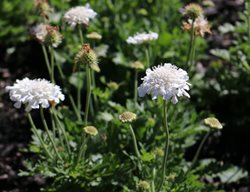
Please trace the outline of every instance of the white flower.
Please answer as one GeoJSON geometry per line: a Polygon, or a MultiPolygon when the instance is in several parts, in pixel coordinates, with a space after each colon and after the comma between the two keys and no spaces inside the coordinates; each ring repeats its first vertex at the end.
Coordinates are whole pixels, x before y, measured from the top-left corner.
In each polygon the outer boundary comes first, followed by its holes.
{"type": "Polygon", "coordinates": [[[158,34],[154,32],[151,32],[147,33],[138,33],[132,37],[130,36],[129,38],[128,36],[127,43],[132,44],[143,44],[143,43],[155,40],[159,39],[158,38],[158,34]]]}
{"type": "Polygon", "coordinates": [[[25,104],[26,106],[25,110],[28,112],[32,109],[37,109],[41,106],[43,108],[47,108],[52,104],[58,103],[61,101],[59,100],[64,100],[65,96],[62,94],[61,89],[59,86],[55,85],[44,79],[38,79],[30,80],[29,78],[25,78],[21,80],[16,80],[16,81],[13,86],[7,86],[5,90],[9,91],[10,99],[15,102],[14,106],[17,108],[20,108],[22,104],[25,104]]]}
{"type": "Polygon", "coordinates": [[[64,19],[71,27],[75,27],[78,24],[83,24],[87,25],[89,24],[89,20],[94,18],[97,14],[95,11],[90,8],[88,4],[84,6],[79,6],[71,8],[71,9],[64,14],[64,19]]]}
{"type": "Polygon", "coordinates": [[[30,31],[31,35],[33,35],[39,42],[44,43],[45,39],[46,36],[48,32],[47,31],[47,25],[45,24],[37,24],[36,26],[32,27],[30,31]]]}
{"type": "Polygon", "coordinates": [[[160,65],[156,67],[153,67],[153,69],[147,69],[146,72],[146,76],[142,78],[143,82],[138,88],[138,92],[140,97],[146,96],[144,95],[146,94],[150,94],[152,95],[152,99],[156,99],[158,96],[162,96],[165,100],[171,99],[172,103],[176,104],[178,101],[178,97],[185,96],[189,98],[190,97],[188,93],[187,92],[189,89],[190,84],[187,82],[189,78],[187,72],[169,63],[165,63],[164,65],[160,65]]]}

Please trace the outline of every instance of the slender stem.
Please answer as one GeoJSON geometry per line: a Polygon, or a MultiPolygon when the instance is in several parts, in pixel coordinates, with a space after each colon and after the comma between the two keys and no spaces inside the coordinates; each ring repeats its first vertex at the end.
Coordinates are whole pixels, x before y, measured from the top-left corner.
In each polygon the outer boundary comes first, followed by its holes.
{"type": "Polygon", "coordinates": [[[192,163],[190,167],[190,169],[194,166],[197,161],[197,160],[204,145],[210,133],[211,132],[207,132],[205,136],[203,138],[198,148],[192,161],[192,163]]]}
{"type": "Polygon", "coordinates": [[[78,73],[77,71],[78,80],[77,95],[77,109],[79,114],[81,114],[81,88],[82,90],[81,85],[81,79],[80,66],[78,66],[78,73]]]}
{"type": "Polygon", "coordinates": [[[135,134],[131,125],[132,124],[129,124],[129,128],[132,136],[134,148],[136,155],[138,158],[139,160],[140,158],[140,153],[138,149],[136,138],[135,134]]]}
{"type": "MultiPolygon", "coordinates": [[[[92,84],[92,88],[95,89],[96,85],[95,78],[95,74],[94,70],[91,70],[91,74],[92,84]]],[[[98,101],[96,95],[93,95],[94,103],[95,107],[98,108],[98,101]]]]}
{"type": "Polygon", "coordinates": [[[30,122],[32,129],[35,135],[36,135],[40,142],[46,154],[49,158],[53,159],[52,155],[50,153],[46,147],[46,146],[43,140],[39,134],[37,129],[30,114],[31,113],[27,113],[29,122],[30,122]]]}
{"type": "Polygon", "coordinates": [[[138,92],[137,94],[138,80],[138,72],[139,71],[135,70],[135,74],[134,83],[134,102],[137,103],[137,98],[138,92]]]}
{"type": "Polygon", "coordinates": [[[146,67],[148,68],[150,66],[150,62],[149,49],[148,47],[145,48],[146,62],[146,67]]]}
{"type": "Polygon", "coordinates": [[[86,99],[85,112],[84,123],[86,127],[88,120],[89,107],[90,105],[91,89],[91,71],[90,67],[86,65],[86,70],[87,86],[87,90],[86,90],[87,92],[86,99]]]}
{"type": "Polygon", "coordinates": [[[55,152],[59,159],[61,159],[61,156],[60,156],[56,147],[56,145],[52,137],[51,136],[51,135],[48,128],[46,120],[44,116],[43,108],[41,106],[40,109],[40,114],[42,121],[44,127],[46,131],[50,141],[51,141],[53,148],[55,152]]]}
{"type": "Polygon", "coordinates": [[[78,111],[78,109],[73,98],[71,94],[68,95],[72,106],[74,111],[77,116],[79,121],[82,121],[81,113],[82,112],[78,111]]]}
{"type": "Polygon", "coordinates": [[[59,125],[59,129],[60,129],[64,137],[66,144],[69,155],[71,153],[69,141],[64,128],[63,127],[58,117],[58,115],[56,111],[55,110],[54,108],[53,110],[52,110],[57,123],[59,125]]]}
{"type": "Polygon", "coordinates": [[[189,60],[192,59],[193,46],[194,42],[195,33],[194,28],[194,19],[192,22],[191,32],[190,36],[191,36],[189,47],[187,59],[186,64],[187,69],[189,66],[190,65],[192,64],[192,61],[189,60]]]}
{"type": "Polygon", "coordinates": [[[80,144],[79,152],[77,158],[77,163],[78,165],[80,161],[82,158],[83,163],[85,159],[85,152],[87,148],[87,147],[84,146],[87,144],[88,140],[88,138],[86,134],[84,133],[83,133],[81,141],[81,146],[80,144]]]}
{"type": "Polygon", "coordinates": [[[159,187],[157,191],[160,192],[162,189],[164,183],[166,168],[168,152],[169,144],[169,132],[167,118],[167,109],[166,100],[164,100],[163,107],[163,113],[164,121],[163,123],[166,134],[166,140],[164,152],[164,156],[162,164],[162,173],[159,187]]]}
{"type": "Polygon", "coordinates": [[[250,43],[250,1],[248,0],[247,5],[247,18],[248,32],[248,40],[250,43]]]}
{"type": "Polygon", "coordinates": [[[78,30],[81,43],[82,45],[83,43],[83,34],[82,30],[81,25],[78,25],[78,30]]]}
{"type": "Polygon", "coordinates": [[[47,51],[45,46],[43,45],[42,44],[42,48],[45,60],[46,64],[50,77],[51,79],[51,70],[49,61],[47,51]]]}
{"type": "Polygon", "coordinates": [[[155,181],[154,183],[155,179],[156,171],[154,167],[152,173],[152,177],[151,190],[153,192],[155,192],[155,181]]]}
{"type": "Polygon", "coordinates": [[[51,61],[50,60],[51,66],[51,79],[52,83],[55,83],[54,74],[55,63],[54,62],[54,55],[53,51],[54,53],[53,48],[51,45],[49,48],[50,53],[50,57],[51,61]]]}

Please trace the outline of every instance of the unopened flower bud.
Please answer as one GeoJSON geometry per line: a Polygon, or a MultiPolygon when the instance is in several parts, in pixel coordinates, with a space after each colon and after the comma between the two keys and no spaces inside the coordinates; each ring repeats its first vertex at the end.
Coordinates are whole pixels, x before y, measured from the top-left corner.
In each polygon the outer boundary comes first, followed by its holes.
{"type": "Polygon", "coordinates": [[[146,190],[150,189],[150,185],[149,182],[143,180],[139,181],[138,186],[138,187],[144,190],[146,190]]]}
{"type": "Polygon", "coordinates": [[[115,83],[117,82],[112,82],[112,81],[108,83],[107,82],[107,86],[112,90],[115,91],[119,88],[119,84],[115,83]]]}
{"type": "Polygon", "coordinates": [[[93,32],[88,34],[85,36],[89,39],[97,40],[101,40],[102,38],[102,37],[99,33],[95,32],[93,32]]]}
{"type": "Polygon", "coordinates": [[[100,69],[98,65],[98,59],[96,54],[91,48],[89,44],[83,44],[83,45],[80,50],[77,54],[75,58],[75,63],[78,65],[83,65],[83,66],[87,65],[92,69],[97,72],[100,72],[100,69]]]}
{"type": "Polygon", "coordinates": [[[204,119],[205,126],[206,125],[210,127],[210,128],[221,129],[223,128],[222,124],[220,123],[218,119],[213,117],[211,117],[204,119]]]}
{"type": "Polygon", "coordinates": [[[136,70],[143,70],[145,68],[143,64],[139,61],[136,61],[131,64],[131,68],[134,68],[136,70]]]}
{"type": "Polygon", "coordinates": [[[39,14],[47,19],[48,19],[49,13],[53,12],[52,11],[52,10],[49,4],[48,5],[48,0],[36,0],[35,4],[35,8],[38,10],[39,14]]]}

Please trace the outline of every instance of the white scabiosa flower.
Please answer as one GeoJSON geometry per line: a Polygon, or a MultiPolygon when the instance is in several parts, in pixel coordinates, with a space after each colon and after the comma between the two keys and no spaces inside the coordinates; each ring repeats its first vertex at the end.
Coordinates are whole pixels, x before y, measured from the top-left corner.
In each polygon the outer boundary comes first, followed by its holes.
{"type": "Polygon", "coordinates": [[[140,97],[144,97],[147,93],[152,95],[152,99],[156,99],[158,96],[162,96],[164,100],[166,100],[171,99],[172,103],[176,104],[178,101],[178,97],[185,96],[189,98],[190,97],[188,93],[187,92],[189,89],[190,84],[187,82],[189,79],[187,72],[169,63],[165,63],[164,65],[160,65],[156,67],[153,67],[153,69],[147,69],[146,72],[146,76],[142,78],[143,82],[138,88],[138,92],[140,97]]]}
{"type": "Polygon", "coordinates": [[[30,32],[33,37],[41,43],[44,43],[45,39],[46,36],[48,32],[47,31],[47,25],[45,24],[40,23],[42,24],[37,24],[37,25],[31,28],[30,32]]]}
{"type": "Polygon", "coordinates": [[[150,32],[148,33],[137,33],[136,35],[128,37],[127,42],[127,43],[132,44],[142,44],[150,41],[157,40],[158,38],[158,34],[154,32],[150,32]]]}
{"type": "Polygon", "coordinates": [[[16,81],[13,86],[7,86],[5,90],[9,91],[10,99],[16,103],[13,105],[17,108],[20,108],[22,104],[25,104],[26,106],[25,110],[28,112],[32,109],[38,109],[39,107],[46,108],[47,108],[52,105],[59,103],[59,102],[64,100],[65,96],[62,94],[61,89],[59,86],[55,85],[44,79],[38,79],[30,80],[29,78],[25,78],[21,80],[16,80],[16,81]]]}
{"type": "Polygon", "coordinates": [[[91,18],[92,19],[98,14],[95,11],[90,8],[89,4],[88,4],[84,6],[79,6],[71,8],[71,9],[64,14],[64,19],[71,27],[75,27],[77,24],[81,24],[88,25],[91,18]]]}

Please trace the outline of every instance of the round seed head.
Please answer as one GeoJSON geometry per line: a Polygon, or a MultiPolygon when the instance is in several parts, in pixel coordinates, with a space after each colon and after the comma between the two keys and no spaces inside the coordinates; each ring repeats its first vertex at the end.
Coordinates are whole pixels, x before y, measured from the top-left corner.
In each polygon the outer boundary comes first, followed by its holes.
{"type": "Polygon", "coordinates": [[[91,136],[96,136],[98,133],[98,131],[96,127],[92,126],[88,126],[84,127],[84,129],[85,133],[90,135],[91,136]]]}
{"type": "Polygon", "coordinates": [[[50,26],[46,26],[47,33],[44,40],[45,45],[56,47],[58,47],[58,46],[62,41],[63,36],[60,34],[59,29],[56,25],[56,27],[50,26]]]}
{"type": "Polygon", "coordinates": [[[100,69],[98,65],[98,59],[96,54],[91,48],[89,44],[83,44],[83,45],[80,50],[77,54],[75,58],[75,63],[78,65],[83,66],[87,65],[92,69],[97,72],[100,72],[100,69]]]}
{"type": "Polygon", "coordinates": [[[135,119],[136,121],[136,114],[131,112],[125,112],[120,115],[119,116],[120,121],[124,123],[130,123],[134,121],[135,119]]]}
{"type": "Polygon", "coordinates": [[[203,15],[203,10],[201,6],[197,4],[193,3],[188,4],[186,7],[185,5],[184,12],[184,16],[186,16],[194,20],[196,18],[203,15]]]}
{"type": "Polygon", "coordinates": [[[149,182],[143,180],[139,181],[138,186],[138,187],[144,190],[146,190],[150,189],[150,185],[149,182]]]}

